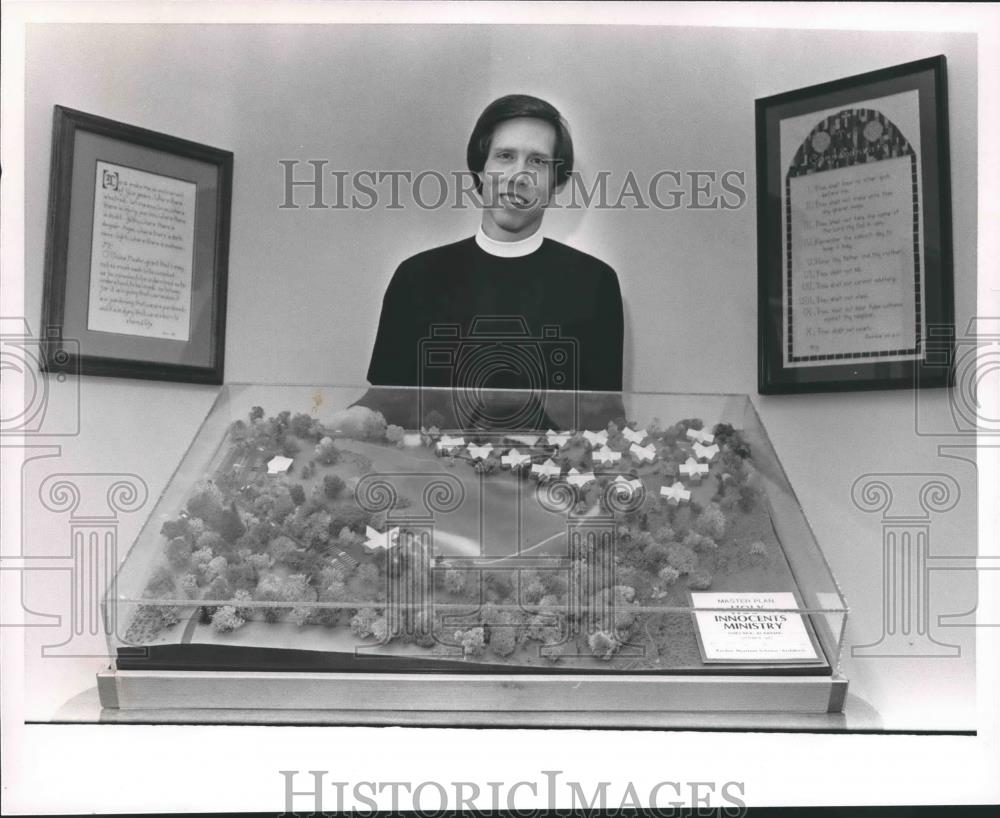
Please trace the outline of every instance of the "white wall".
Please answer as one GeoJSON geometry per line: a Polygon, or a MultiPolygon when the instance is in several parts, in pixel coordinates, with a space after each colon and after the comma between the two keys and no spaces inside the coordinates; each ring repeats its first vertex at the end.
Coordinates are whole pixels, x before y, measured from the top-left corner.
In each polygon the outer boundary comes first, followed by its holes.
{"type": "Polygon", "coordinates": [[[479,221],[474,210],[281,210],[284,177],[278,159],[325,159],[339,170],[464,170],[464,149],[475,117],[491,99],[508,92],[530,92],[554,102],[570,120],[584,177],[607,169],[615,192],[630,169],[643,181],[659,170],[743,171],[748,199],[739,211],[599,210],[549,213],[546,232],[609,261],[620,274],[627,312],[626,388],[659,391],[756,391],[756,254],[754,98],[940,53],[948,56],[958,326],[975,308],[976,162],[976,48],[973,34],[838,32],[641,27],[48,25],[29,27],[26,72],[26,176],[27,180],[26,315],[39,316],[52,105],[60,104],[228,149],[235,153],[226,368],[227,381],[362,383],[365,375],[384,286],[399,260],[419,250],[471,234],[479,221]]]}

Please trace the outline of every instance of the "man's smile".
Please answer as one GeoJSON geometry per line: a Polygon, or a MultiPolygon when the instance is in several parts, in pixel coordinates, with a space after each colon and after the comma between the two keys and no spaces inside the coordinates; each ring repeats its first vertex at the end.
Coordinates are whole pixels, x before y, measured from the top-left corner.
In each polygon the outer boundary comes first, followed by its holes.
{"type": "Polygon", "coordinates": [[[530,200],[516,193],[505,193],[500,195],[501,204],[508,205],[521,209],[525,209],[529,208],[534,204],[534,200],[530,200]]]}

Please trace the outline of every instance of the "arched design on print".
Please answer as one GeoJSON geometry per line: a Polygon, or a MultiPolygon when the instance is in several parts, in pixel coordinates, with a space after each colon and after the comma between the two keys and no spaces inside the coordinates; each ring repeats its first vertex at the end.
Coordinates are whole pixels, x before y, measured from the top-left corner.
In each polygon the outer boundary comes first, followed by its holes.
{"type": "Polygon", "coordinates": [[[896,125],[880,112],[870,109],[846,109],[828,117],[817,125],[799,147],[788,169],[788,177],[795,177],[844,167],[906,156],[911,157],[916,168],[916,154],[909,142],[896,125]]]}

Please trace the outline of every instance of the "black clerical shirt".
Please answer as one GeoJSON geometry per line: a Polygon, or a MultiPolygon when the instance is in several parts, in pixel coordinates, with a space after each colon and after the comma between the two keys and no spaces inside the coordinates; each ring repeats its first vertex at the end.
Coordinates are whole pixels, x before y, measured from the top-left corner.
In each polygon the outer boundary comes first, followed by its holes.
{"type": "Polygon", "coordinates": [[[416,254],[399,265],[385,293],[377,335],[367,376],[372,385],[457,387],[462,388],[621,391],[622,385],[623,309],[617,274],[610,266],[592,256],[546,237],[535,251],[519,257],[499,257],[486,252],[471,238],[416,254]]]}

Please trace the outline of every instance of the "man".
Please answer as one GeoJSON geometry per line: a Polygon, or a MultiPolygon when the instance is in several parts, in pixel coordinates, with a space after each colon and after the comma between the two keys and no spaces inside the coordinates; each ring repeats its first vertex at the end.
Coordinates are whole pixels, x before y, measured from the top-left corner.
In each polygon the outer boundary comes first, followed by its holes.
{"type": "Polygon", "coordinates": [[[386,291],[367,379],[372,385],[435,386],[469,390],[502,389],[621,391],[622,380],[623,308],[615,270],[596,258],[543,236],[541,228],[546,207],[568,179],[573,167],[573,145],[565,120],[551,104],[532,96],[509,95],[492,102],[479,117],[468,143],[467,162],[483,200],[481,225],[476,236],[415,255],[399,265],[386,291]]]}

